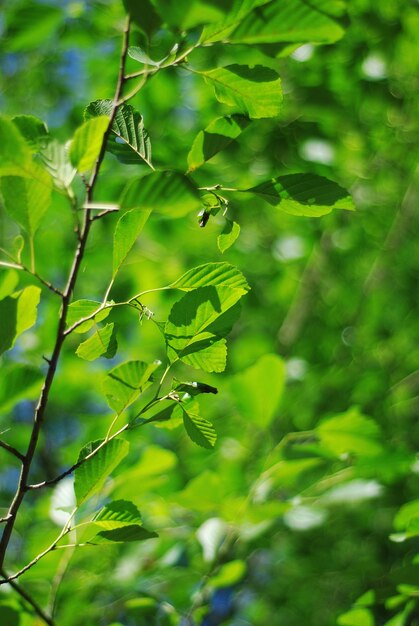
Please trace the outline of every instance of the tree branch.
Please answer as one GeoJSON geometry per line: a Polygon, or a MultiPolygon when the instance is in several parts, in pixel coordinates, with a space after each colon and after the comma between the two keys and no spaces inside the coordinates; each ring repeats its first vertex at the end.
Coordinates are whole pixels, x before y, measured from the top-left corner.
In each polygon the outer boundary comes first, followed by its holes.
{"type": "Polygon", "coordinates": [[[23,462],[25,458],[23,454],[22,454],[16,449],[14,447],[7,443],[2,440],[0,440],[0,447],[6,450],[13,455],[22,462],[23,462]]]}
{"type": "MultiPolygon", "coordinates": [[[[72,264],[65,289],[62,295],[62,303],[57,330],[54,348],[37,406],[35,410],[33,427],[26,453],[23,460],[18,486],[8,512],[9,518],[6,522],[0,544],[0,570],[3,565],[8,545],[11,537],[18,512],[26,493],[29,474],[43,424],[50,391],[53,383],[61,351],[65,338],[65,329],[68,310],[80,268],[84,255],[92,221],[91,212],[87,210],[85,216],[84,224],[80,233],[79,241],[72,264]]],[[[124,29],[118,76],[112,108],[107,128],[104,134],[100,151],[86,189],[86,204],[91,203],[100,168],[105,154],[107,140],[115,117],[124,86],[124,72],[129,42],[130,20],[128,15],[124,29]]],[[[19,575],[28,568],[17,574],[19,575]]]]}

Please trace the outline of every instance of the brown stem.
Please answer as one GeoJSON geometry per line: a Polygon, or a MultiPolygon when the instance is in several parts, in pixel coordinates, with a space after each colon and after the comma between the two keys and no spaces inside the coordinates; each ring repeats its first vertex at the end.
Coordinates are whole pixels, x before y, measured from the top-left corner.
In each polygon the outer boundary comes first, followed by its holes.
{"type": "MultiPolygon", "coordinates": [[[[91,213],[87,209],[74,258],[65,289],[62,295],[62,305],[58,325],[55,344],[37,406],[35,410],[33,426],[27,450],[22,461],[22,466],[18,486],[8,512],[9,518],[6,522],[0,544],[0,570],[3,565],[8,545],[11,537],[18,512],[26,493],[29,474],[43,424],[50,392],[55,375],[61,351],[65,337],[65,330],[67,314],[80,268],[84,255],[92,221],[91,213]]],[[[99,155],[97,159],[90,179],[87,186],[86,195],[86,203],[91,202],[101,165],[105,154],[106,144],[122,93],[124,84],[124,71],[128,48],[129,40],[130,20],[128,16],[124,30],[118,77],[112,108],[107,129],[104,135],[99,155]]]]}

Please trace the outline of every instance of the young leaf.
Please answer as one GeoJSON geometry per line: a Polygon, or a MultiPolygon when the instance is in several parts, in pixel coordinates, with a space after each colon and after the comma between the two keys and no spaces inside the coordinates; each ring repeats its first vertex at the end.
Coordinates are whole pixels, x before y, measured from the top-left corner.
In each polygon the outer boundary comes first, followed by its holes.
{"type": "MultiPolygon", "coordinates": [[[[67,315],[67,328],[70,327],[81,319],[89,316],[99,309],[103,305],[100,302],[88,300],[78,300],[70,304],[67,315]]],[[[84,333],[91,329],[95,324],[106,319],[112,310],[112,307],[102,309],[93,319],[84,322],[77,327],[74,332],[79,333],[84,333]]]]}
{"type": "Polygon", "coordinates": [[[312,174],[290,174],[267,181],[245,191],[250,192],[260,197],[272,205],[290,214],[300,216],[318,217],[329,213],[334,209],[356,210],[353,201],[346,190],[326,178],[312,174]]]}
{"type": "MultiPolygon", "coordinates": [[[[32,239],[50,205],[52,190],[52,180],[49,174],[41,167],[37,163],[33,162],[30,166],[34,177],[6,176],[1,179],[0,184],[1,195],[3,196],[4,207],[11,217],[19,223],[32,239]]],[[[26,172],[30,171],[28,166],[26,172]]]]}
{"type": "Polygon", "coordinates": [[[169,287],[186,291],[190,291],[200,287],[213,286],[228,287],[231,289],[237,289],[245,291],[249,291],[249,286],[243,274],[234,266],[228,263],[222,262],[216,263],[207,263],[196,267],[188,271],[173,283],[169,287]]]}
{"type": "Polygon", "coordinates": [[[226,16],[223,20],[214,24],[206,24],[203,29],[200,39],[200,43],[213,43],[218,41],[229,42],[229,36],[246,16],[255,8],[271,1],[272,0],[236,0],[226,16]]]}
{"type": "Polygon", "coordinates": [[[198,405],[195,402],[192,407],[185,408],[183,404],[180,405],[183,411],[183,420],[185,429],[188,435],[193,442],[202,447],[209,449],[214,447],[217,437],[216,431],[211,423],[197,414],[198,405]]]}
{"type": "Polygon", "coordinates": [[[107,375],[103,383],[103,389],[110,407],[119,414],[121,413],[136,400],[143,390],[151,384],[150,378],[155,371],[161,365],[159,361],[149,364],[139,361],[127,361],[111,370],[107,375]]]}
{"type": "Polygon", "coordinates": [[[107,116],[98,116],[87,121],[76,130],[70,148],[70,159],[73,166],[81,173],[91,171],[96,162],[100,152],[104,135],[108,127],[109,119],[107,116]]]}
{"type": "Polygon", "coordinates": [[[130,182],[123,192],[120,203],[122,209],[128,209],[139,208],[145,210],[155,210],[160,213],[166,214],[172,217],[180,217],[200,208],[201,204],[199,194],[196,188],[187,177],[177,172],[171,172],[159,171],[145,176],[141,178],[137,178],[130,182]]]}
{"type": "Polygon", "coordinates": [[[23,290],[5,298],[0,301],[0,319],[2,322],[0,333],[0,354],[12,348],[17,337],[36,323],[37,309],[40,299],[41,289],[35,286],[28,286],[23,290]]]}
{"type": "Polygon", "coordinates": [[[222,232],[217,239],[217,243],[219,250],[223,253],[234,244],[238,237],[240,233],[240,228],[239,224],[233,221],[227,219],[222,232]]]}
{"type": "Polygon", "coordinates": [[[267,354],[262,357],[253,365],[243,372],[235,376],[232,381],[232,387],[235,397],[237,405],[242,415],[247,419],[257,423],[262,428],[267,428],[275,416],[279,403],[283,393],[285,378],[285,367],[283,362],[277,355],[271,354],[267,354]]]}
{"type": "Polygon", "coordinates": [[[262,66],[251,67],[235,64],[228,66],[200,73],[204,76],[206,82],[214,87],[216,98],[222,103],[235,108],[238,112],[246,115],[251,118],[266,118],[278,116],[281,111],[283,99],[280,80],[277,73],[273,70],[262,66]]]}
{"type": "Polygon", "coordinates": [[[120,463],[128,453],[129,447],[129,443],[122,439],[115,438],[105,443],[101,440],[91,442],[81,449],[78,459],[78,463],[87,457],[102,444],[104,443],[98,452],[88,459],[75,470],[75,478],[74,487],[78,506],[94,494],[101,490],[106,480],[111,473],[120,463]]]}
{"type": "Polygon", "coordinates": [[[113,277],[115,277],[128,254],[141,232],[147,220],[151,213],[151,210],[130,210],[123,214],[119,219],[114,232],[113,261],[113,277]]]}
{"type": "Polygon", "coordinates": [[[113,323],[109,323],[102,328],[98,328],[92,336],[78,346],[76,353],[79,357],[89,361],[92,361],[102,356],[106,358],[112,358],[115,354],[117,350],[117,343],[115,331],[113,323]]]}
{"type": "Polygon", "coordinates": [[[210,123],[203,131],[200,131],[194,141],[188,156],[188,163],[189,171],[193,171],[201,166],[215,155],[226,147],[235,139],[239,136],[249,123],[249,119],[241,115],[233,115],[219,118],[210,123]]]}
{"type": "MultiPolygon", "coordinates": [[[[143,162],[152,169],[154,169],[151,163],[151,143],[147,132],[144,127],[143,118],[131,105],[124,104],[119,107],[117,111],[111,127],[111,135],[107,143],[107,149],[119,159],[123,163],[134,163],[143,162]]],[[[110,116],[114,103],[110,100],[97,100],[89,104],[85,111],[85,120],[99,116],[110,116]]]]}

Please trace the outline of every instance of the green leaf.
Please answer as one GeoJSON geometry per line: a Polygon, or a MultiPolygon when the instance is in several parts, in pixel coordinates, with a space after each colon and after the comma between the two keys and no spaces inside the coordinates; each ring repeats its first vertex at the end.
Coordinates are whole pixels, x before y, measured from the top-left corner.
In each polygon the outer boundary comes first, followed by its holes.
{"type": "Polygon", "coordinates": [[[130,210],[120,217],[116,226],[114,233],[113,258],[113,277],[115,277],[128,254],[141,232],[152,210],[136,210],[130,210]]]}
{"type": "Polygon", "coordinates": [[[92,452],[102,445],[98,452],[89,458],[75,470],[75,478],[74,487],[78,506],[83,502],[102,489],[108,477],[128,453],[129,445],[127,441],[115,438],[105,443],[101,440],[91,442],[81,449],[78,459],[78,463],[90,456],[92,452]]]}
{"type": "Polygon", "coordinates": [[[207,83],[214,87],[216,98],[222,103],[235,108],[237,112],[244,114],[251,118],[266,118],[278,116],[281,111],[283,99],[280,80],[277,73],[272,69],[261,66],[250,67],[235,64],[228,66],[204,72],[200,72],[204,77],[207,83]]]}
{"type": "Polygon", "coordinates": [[[49,172],[53,179],[54,183],[58,189],[65,189],[69,187],[77,170],[72,165],[70,161],[68,146],[61,144],[55,139],[48,142],[41,152],[40,158],[48,172],[49,172]]]}
{"type": "Polygon", "coordinates": [[[81,173],[90,171],[94,166],[98,158],[102,146],[104,135],[108,127],[109,122],[109,118],[105,116],[98,116],[87,121],[80,127],[75,132],[70,148],[70,159],[73,166],[81,173]]]}
{"type": "Polygon", "coordinates": [[[226,369],[227,351],[226,341],[224,338],[217,341],[211,338],[201,342],[193,343],[190,347],[183,350],[180,357],[183,362],[195,368],[208,372],[222,372],[226,369]]]}
{"type": "Polygon", "coordinates": [[[139,361],[127,361],[111,370],[107,375],[103,383],[103,390],[106,396],[109,406],[115,411],[120,414],[134,402],[138,397],[151,383],[150,379],[154,373],[161,365],[160,360],[150,364],[139,361]]]}
{"type": "MultiPolygon", "coordinates": [[[[101,307],[103,303],[89,300],[79,300],[72,302],[68,308],[66,323],[67,329],[80,320],[91,315],[101,307]]],[[[74,332],[82,334],[88,331],[96,324],[106,319],[112,310],[112,307],[102,309],[93,319],[84,322],[77,327],[74,332]]]]}
{"type": "Polygon", "coordinates": [[[394,526],[397,531],[405,531],[409,537],[419,535],[419,500],[413,500],[401,506],[394,519],[394,526]]]}
{"type": "Polygon", "coordinates": [[[0,116],[0,176],[24,176],[27,170],[31,168],[32,164],[31,152],[23,137],[14,123],[4,116],[0,116]]]}
{"type": "Polygon", "coordinates": [[[348,411],[325,420],[317,426],[316,432],[320,439],[322,446],[332,454],[338,457],[342,455],[353,454],[366,457],[379,455],[383,450],[380,438],[380,429],[376,422],[370,418],[363,416],[355,407],[348,411]]]}
{"type": "Polygon", "coordinates": [[[186,291],[190,291],[202,287],[212,286],[227,287],[231,289],[238,289],[244,292],[249,291],[249,286],[243,274],[234,266],[228,263],[222,262],[216,263],[207,263],[196,267],[188,271],[173,283],[169,287],[186,291]]]}
{"type": "MultiPolygon", "coordinates": [[[[119,159],[123,163],[137,163],[142,162],[148,165],[152,169],[154,169],[151,163],[151,143],[147,132],[144,127],[143,118],[131,105],[123,104],[118,109],[111,126],[111,132],[107,144],[107,149],[119,159]]],[[[113,108],[113,100],[97,100],[89,104],[85,111],[85,120],[99,116],[106,116],[109,118],[113,108]]]]}
{"type": "Polygon", "coordinates": [[[52,186],[52,180],[49,174],[42,168],[34,162],[31,166],[33,175],[33,178],[28,177],[8,176],[3,177],[0,182],[0,188],[6,210],[13,219],[17,221],[28,234],[31,239],[39,227],[45,214],[49,207],[51,202],[52,186]]]}
{"type": "Polygon", "coordinates": [[[222,232],[217,239],[217,243],[219,250],[223,253],[234,244],[238,237],[240,233],[240,228],[239,224],[233,221],[226,219],[226,222],[222,232]]]}
{"type": "Polygon", "coordinates": [[[0,413],[6,413],[17,404],[20,400],[30,400],[36,397],[40,390],[44,376],[43,377],[42,371],[29,365],[16,364],[2,367],[2,375],[0,379],[0,413]]]}
{"type": "Polygon", "coordinates": [[[78,346],[76,353],[79,357],[89,361],[92,361],[102,356],[106,358],[113,358],[117,349],[116,335],[114,327],[114,323],[108,323],[102,328],[98,328],[92,336],[78,346]]]}
{"type": "Polygon", "coordinates": [[[19,131],[32,151],[37,152],[46,145],[48,138],[48,129],[45,123],[41,120],[31,115],[19,115],[12,118],[12,121],[19,130],[19,131]]]}
{"type": "Polygon", "coordinates": [[[312,174],[290,174],[267,181],[245,191],[255,194],[271,204],[289,214],[300,216],[316,217],[324,215],[335,209],[355,210],[352,198],[347,191],[334,182],[320,176],[312,174]]]}
{"type": "Polygon", "coordinates": [[[17,337],[26,330],[35,324],[37,316],[37,309],[40,299],[41,288],[33,286],[28,286],[23,290],[5,298],[0,301],[0,318],[2,322],[0,333],[0,354],[12,348],[17,337]]]}
{"type": "Polygon", "coordinates": [[[158,68],[160,62],[156,62],[147,55],[143,49],[137,46],[130,46],[128,49],[128,55],[133,59],[145,65],[150,65],[158,68]]]}
{"type": "Polygon", "coordinates": [[[226,0],[222,3],[217,0],[152,0],[158,12],[164,21],[177,30],[187,30],[206,23],[217,22],[225,17],[225,13],[231,3],[230,0],[226,0]]]}
{"type": "Polygon", "coordinates": [[[197,414],[196,410],[200,408],[195,402],[193,409],[185,408],[184,404],[180,404],[183,411],[183,420],[185,429],[188,435],[193,442],[202,447],[209,449],[214,447],[217,437],[216,431],[211,423],[197,414]]]}
{"type": "Polygon", "coordinates": [[[143,528],[141,516],[138,510],[134,504],[125,500],[115,500],[101,509],[89,527],[101,530],[91,539],[87,542],[95,544],[110,541],[115,542],[138,541],[156,537],[158,535],[143,528]]]}
{"type": "Polygon", "coordinates": [[[120,203],[122,209],[128,209],[139,208],[145,210],[154,210],[160,213],[166,214],[172,217],[180,217],[199,209],[201,205],[199,193],[196,188],[187,177],[177,172],[166,172],[160,171],[132,180],[125,189],[122,195],[120,203]]]}
{"type": "Polygon", "coordinates": [[[15,289],[19,282],[19,276],[17,271],[13,269],[9,270],[3,271],[0,274],[0,300],[13,293],[15,289]]]}
{"type": "Polygon", "coordinates": [[[249,44],[263,44],[288,42],[307,43],[331,43],[341,38],[345,32],[341,26],[323,12],[316,1],[314,7],[304,0],[289,0],[285,3],[280,0],[274,0],[263,5],[250,13],[246,17],[228,37],[228,41],[232,43],[249,44]]]}
{"type": "Polygon", "coordinates": [[[249,123],[249,119],[241,115],[232,115],[218,118],[212,122],[202,131],[200,131],[194,141],[188,156],[188,165],[189,171],[193,171],[201,166],[219,152],[231,144],[233,140],[237,138],[249,123]]]}
{"type": "Polygon", "coordinates": [[[370,610],[366,608],[360,607],[355,607],[346,613],[338,617],[337,624],[340,626],[374,626],[375,624],[374,618],[370,610]]]}
{"type": "Polygon", "coordinates": [[[271,0],[234,0],[233,4],[224,19],[214,24],[206,24],[203,29],[200,39],[200,43],[212,43],[220,41],[225,42],[229,42],[229,36],[246,16],[255,8],[264,4],[266,4],[271,0]]]}
{"type": "Polygon", "coordinates": [[[169,350],[168,354],[172,360],[178,358],[183,359],[184,354],[188,359],[192,353],[207,349],[226,334],[222,319],[224,314],[235,305],[247,290],[238,288],[234,289],[223,286],[208,286],[198,288],[185,294],[181,299],[172,306],[164,332],[169,350]]]}
{"type": "Polygon", "coordinates": [[[232,381],[232,386],[237,406],[243,417],[256,423],[262,428],[268,428],[276,414],[283,393],[285,380],[285,364],[277,355],[268,354],[263,356],[253,365],[243,372],[235,376],[232,381]]]}

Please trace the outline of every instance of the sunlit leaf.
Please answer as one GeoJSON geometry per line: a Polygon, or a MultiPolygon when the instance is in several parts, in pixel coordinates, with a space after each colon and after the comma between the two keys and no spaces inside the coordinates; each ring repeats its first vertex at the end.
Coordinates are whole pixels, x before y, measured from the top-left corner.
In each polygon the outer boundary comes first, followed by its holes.
{"type": "MultiPolygon", "coordinates": [[[[4,205],[6,210],[13,219],[17,221],[28,234],[32,238],[42,222],[42,220],[49,207],[51,202],[52,184],[52,180],[49,174],[34,161],[31,166],[33,177],[10,176],[6,176],[0,179],[0,190],[3,197],[4,205]]],[[[29,166],[25,172],[29,173],[29,166]]]]}
{"type": "Polygon", "coordinates": [[[338,23],[325,14],[322,8],[317,3],[300,0],[289,0],[285,3],[280,0],[274,0],[263,5],[250,13],[246,17],[228,37],[229,42],[250,44],[288,42],[309,43],[331,43],[341,38],[344,31],[338,23]]]}
{"type": "MultiPolygon", "coordinates": [[[[195,352],[208,349],[208,347],[223,338],[225,332],[230,324],[225,328],[222,318],[238,301],[246,293],[245,289],[233,289],[223,286],[209,286],[195,289],[185,294],[172,308],[164,331],[169,348],[175,353],[170,357],[175,359],[175,355],[182,359],[183,355],[189,356],[195,352]]],[[[219,355],[217,351],[217,360],[219,355]]]]}
{"type": "Polygon", "coordinates": [[[223,253],[232,246],[237,239],[240,233],[240,228],[239,224],[233,221],[226,219],[226,221],[222,232],[217,239],[217,243],[219,250],[223,253]]]}
{"type": "Polygon", "coordinates": [[[310,174],[289,174],[265,182],[246,190],[262,198],[272,205],[289,214],[301,216],[317,217],[329,213],[334,209],[355,210],[354,203],[348,192],[336,183],[318,175],[310,174]]]}
{"type": "Polygon", "coordinates": [[[181,407],[183,411],[183,420],[185,429],[188,435],[193,442],[202,447],[210,449],[214,447],[217,437],[214,427],[209,421],[203,418],[196,412],[199,408],[198,405],[186,409],[182,403],[181,407]]]}
{"type": "Polygon", "coordinates": [[[114,232],[113,261],[113,276],[115,276],[141,232],[147,220],[151,213],[151,210],[129,210],[119,219],[114,232]]]}
{"type": "Polygon", "coordinates": [[[0,301],[0,319],[2,322],[0,329],[0,354],[13,347],[16,338],[22,333],[35,324],[37,316],[37,309],[40,299],[41,289],[32,285],[19,292],[7,297],[0,301]]]}
{"type": "Polygon", "coordinates": [[[217,263],[209,263],[198,266],[188,271],[173,283],[169,287],[186,291],[190,291],[200,287],[213,286],[228,287],[232,289],[238,289],[244,291],[250,290],[248,284],[242,272],[233,265],[223,262],[217,263]]]}
{"type": "MultiPolygon", "coordinates": [[[[142,116],[130,105],[124,104],[118,107],[115,117],[111,126],[111,132],[107,144],[107,149],[119,159],[123,163],[136,163],[143,162],[153,169],[151,162],[151,144],[147,131],[145,130],[142,116]]],[[[85,118],[87,119],[99,116],[110,116],[113,106],[112,100],[96,100],[88,105],[85,111],[85,118]]]]}
{"type": "Polygon", "coordinates": [[[120,439],[112,439],[103,445],[103,440],[91,442],[82,448],[79,455],[78,463],[89,457],[82,465],[75,470],[75,480],[74,487],[78,505],[82,504],[83,502],[102,489],[108,477],[128,453],[129,445],[127,441],[120,439]],[[93,451],[97,449],[101,444],[102,446],[97,453],[90,457],[93,451]]]}
{"type": "Polygon", "coordinates": [[[60,143],[54,139],[47,142],[46,146],[41,150],[40,158],[45,167],[52,177],[55,185],[59,189],[65,189],[69,187],[75,175],[76,170],[72,165],[70,161],[68,146],[60,143]]]}
{"type": "Polygon", "coordinates": [[[92,361],[102,356],[106,358],[112,358],[115,354],[117,349],[117,345],[115,329],[113,323],[109,323],[102,328],[98,328],[94,334],[88,339],[79,345],[76,351],[76,353],[79,357],[89,361],[92,361]]]}
{"type": "Polygon", "coordinates": [[[102,146],[104,135],[108,127],[109,122],[109,118],[105,116],[98,116],[87,121],[77,129],[72,140],[69,153],[72,165],[81,173],[90,171],[96,163],[102,146]]]}
{"type": "Polygon", "coordinates": [[[251,67],[235,64],[201,73],[207,82],[213,86],[217,99],[224,104],[233,107],[238,112],[246,115],[251,118],[266,118],[278,116],[282,108],[282,94],[281,83],[277,73],[271,69],[261,66],[251,67]]]}
{"type": "Polygon", "coordinates": [[[155,371],[161,366],[159,361],[149,364],[139,361],[127,361],[111,370],[107,375],[103,383],[103,389],[110,407],[119,414],[121,413],[133,403],[147,386],[151,384],[150,379],[155,371]]]}

